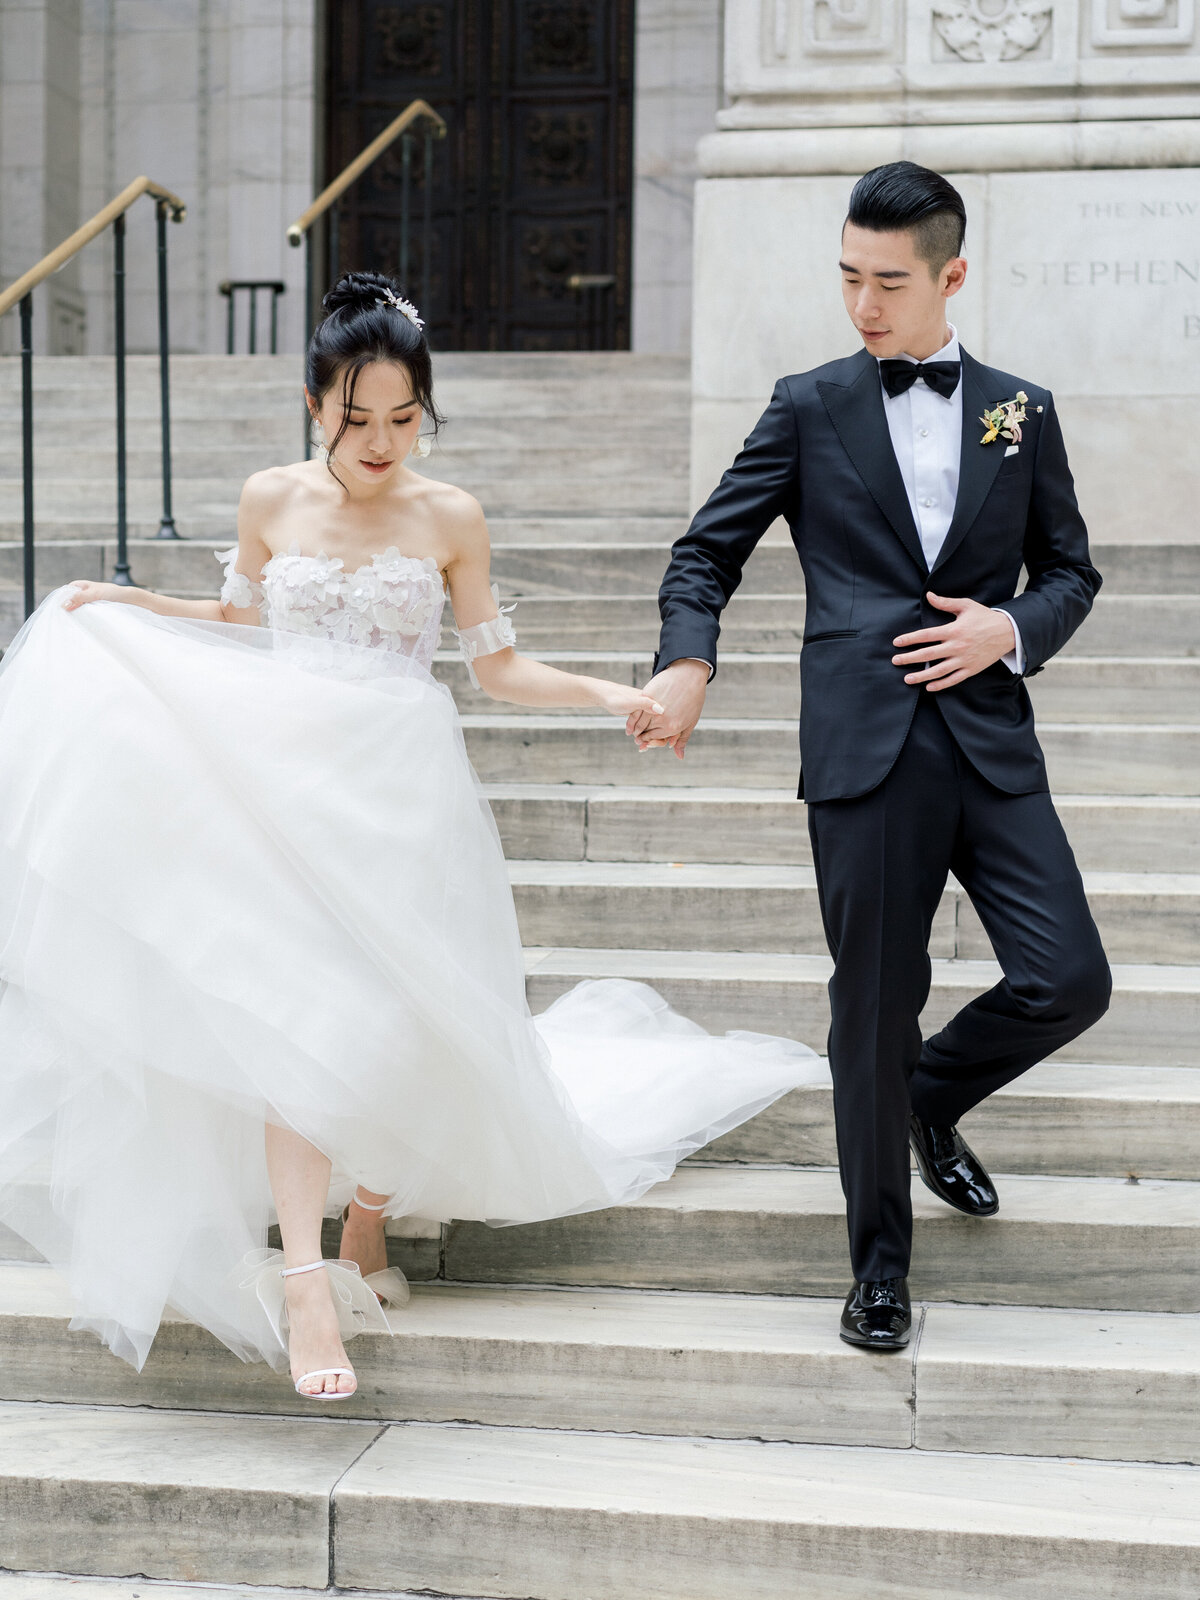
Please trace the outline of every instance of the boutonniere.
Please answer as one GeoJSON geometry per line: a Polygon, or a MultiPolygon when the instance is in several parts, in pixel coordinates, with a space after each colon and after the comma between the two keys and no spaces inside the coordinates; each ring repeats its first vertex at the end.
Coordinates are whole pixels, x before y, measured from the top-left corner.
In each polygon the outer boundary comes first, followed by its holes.
{"type": "MultiPolygon", "coordinates": [[[[1026,406],[1029,398],[1024,391],[1018,391],[1015,399],[1001,402],[984,413],[980,419],[986,430],[980,442],[987,445],[1001,437],[1016,445],[1022,440],[1022,425],[1027,419],[1026,406]]],[[[1044,407],[1038,406],[1036,410],[1040,414],[1044,407]]]]}

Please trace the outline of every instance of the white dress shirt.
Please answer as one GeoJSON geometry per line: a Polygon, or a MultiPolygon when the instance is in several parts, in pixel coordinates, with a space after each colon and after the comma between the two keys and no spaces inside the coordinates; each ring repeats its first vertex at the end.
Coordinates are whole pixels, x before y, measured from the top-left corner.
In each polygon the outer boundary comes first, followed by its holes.
{"type": "MultiPolygon", "coordinates": [[[[953,395],[945,397],[918,378],[909,389],[892,397],[883,387],[884,410],[894,451],[899,466],[928,568],[934,568],[952,521],[958,492],[963,421],[963,393],[961,380],[953,395]]],[[[1009,617],[1015,637],[1015,649],[1001,658],[1013,673],[1023,672],[1025,663],[1017,621],[1003,607],[995,607],[1009,617]]],[[[962,363],[957,330],[948,324],[950,341],[926,361],[962,363]]],[[[899,359],[915,362],[917,358],[904,353],[899,359]]]]}
{"type": "MultiPolygon", "coordinates": [[[[963,392],[961,380],[952,396],[944,397],[919,378],[905,393],[892,396],[883,388],[884,408],[892,444],[905,486],[928,568],[932,571],[951,525],[958,493],[963,416],[963,392]]],[[[993,607],[1010,618],[1016,647],[1000,659],[1015,675],[1024,672],[1025,657],[1017,621],[1002,607],[993,607]]],[[[948,323],[950,341],[927,361],[961,363],[961,351],[956,328],[948,323]]],[[[905,353],[899,358],[915,363],[917,359],[905,353]]],[[[704,661],[711,679],[714,665],[704,661]]]]}

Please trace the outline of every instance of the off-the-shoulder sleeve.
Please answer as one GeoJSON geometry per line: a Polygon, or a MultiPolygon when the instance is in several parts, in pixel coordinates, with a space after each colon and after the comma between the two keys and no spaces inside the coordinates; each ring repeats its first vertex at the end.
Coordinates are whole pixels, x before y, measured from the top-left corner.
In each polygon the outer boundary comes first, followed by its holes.
{"type": "Polygon", "coordinates": [[[216,558],[222,563],[224,570],[224,579],[219,596],[221,604],[237,609],[258,608],[261,620],[266,621],[266,608],[265,593],[262,583],[234,570],[239,551],[236,545],[228,550],[215,552],[216,558]]]}
{"type": "Polygon", "coordinates": [[[492,594],[497,606],[497,616],[467,628],[454,630],[473,687],[478,690],[480,686],[473,664],[476,657],[495,653],[516,645],[516,631],[508,616],[515,608],[515,604],[504,608],[500,605],[498,585],[492,584],[492,594]]]}

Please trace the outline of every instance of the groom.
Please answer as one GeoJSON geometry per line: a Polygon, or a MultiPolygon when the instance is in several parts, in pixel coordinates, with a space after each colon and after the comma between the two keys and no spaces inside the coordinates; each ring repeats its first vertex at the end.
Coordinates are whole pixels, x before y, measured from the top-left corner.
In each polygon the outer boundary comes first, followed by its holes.
{"type": "Polygon", "coordinates": [[[716,661],[720,619],[756,543],[776,517],[786,517],[805,574],[806,612],[801,667],[801,776],[825,932],[834,961],[829,1042],[838,1148],[855,1281],[841,1317],[841,1338],[869,1349],[898,1349],[909,1340],[910,1144],[923,1182],[951,1206],[975,1218],[995,1214],[1000,1202],[987,1172],[955,1128],[966,1111],[1093,1025],[1109,1004],[1110,973],[1073,856],[1053,806],[1024,678],[1040,670],[1084,621],[1098,588],[1051,393],[971,358],[946,319],[947,302],[965,283],[963,199],[944,177],[907,161],[871,170],[853,188],[839,262],[845,306],[864,347],[854,355],[778,382],[767,410],[674,551],[660,591],[661,639],[649,691],[665,710],[629,718],[639,748],[670,743],[680,758],[699,718],[716,661]],[[930,987],[929,940],[933,916],[950,872],[975,904],[1004,977],[923,1042],[918,1021],[930,987]]]}

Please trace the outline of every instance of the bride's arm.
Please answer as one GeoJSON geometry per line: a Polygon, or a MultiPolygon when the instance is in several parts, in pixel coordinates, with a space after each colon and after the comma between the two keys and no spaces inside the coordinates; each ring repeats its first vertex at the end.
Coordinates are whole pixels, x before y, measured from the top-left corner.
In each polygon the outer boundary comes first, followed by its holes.
{"type": "Polygon", "coordinates": [[[260,623],[258,578],[271,554],[260,532],[273,500],[270,487],[262,482],[269,474],[254,474],[243,488],[238,511],[238,542],[236,552],[217,552],[226,563],[225,580],[219,600],[193,600],[167,596],[134,586],[76,579],[63,606],[68,611],[93,601],[104,600],[138,606],[159,615],[256,625],[260,623]]]}
{"type": "Polygon", "coordinates": [[[112,601],[141,607],[161,615],[218,621],[235,619],[227,618],[219,600],[191,600],[166,596],[132,586],[88,580],[76,580],[70,585],[71,593],[63,603],[64,610],[72,611],[88,603],[96,601],[112,601]]]}
{"type": "Polygon", "coordinates": [[[506,616],[501,613],[490,576],[490,545],[483,511],[472,498],[464,494],[456,500],[449,531],[455,552],[447,567],[447,579],[459,637],[473,682],[492,699],[520,705],[546,708],[597,707],[617,715],[626,715],[626,707],[658,711],[652,699],[633,687],[566,671],[520,656],[513,646],[516,634],[506,616]]]}

